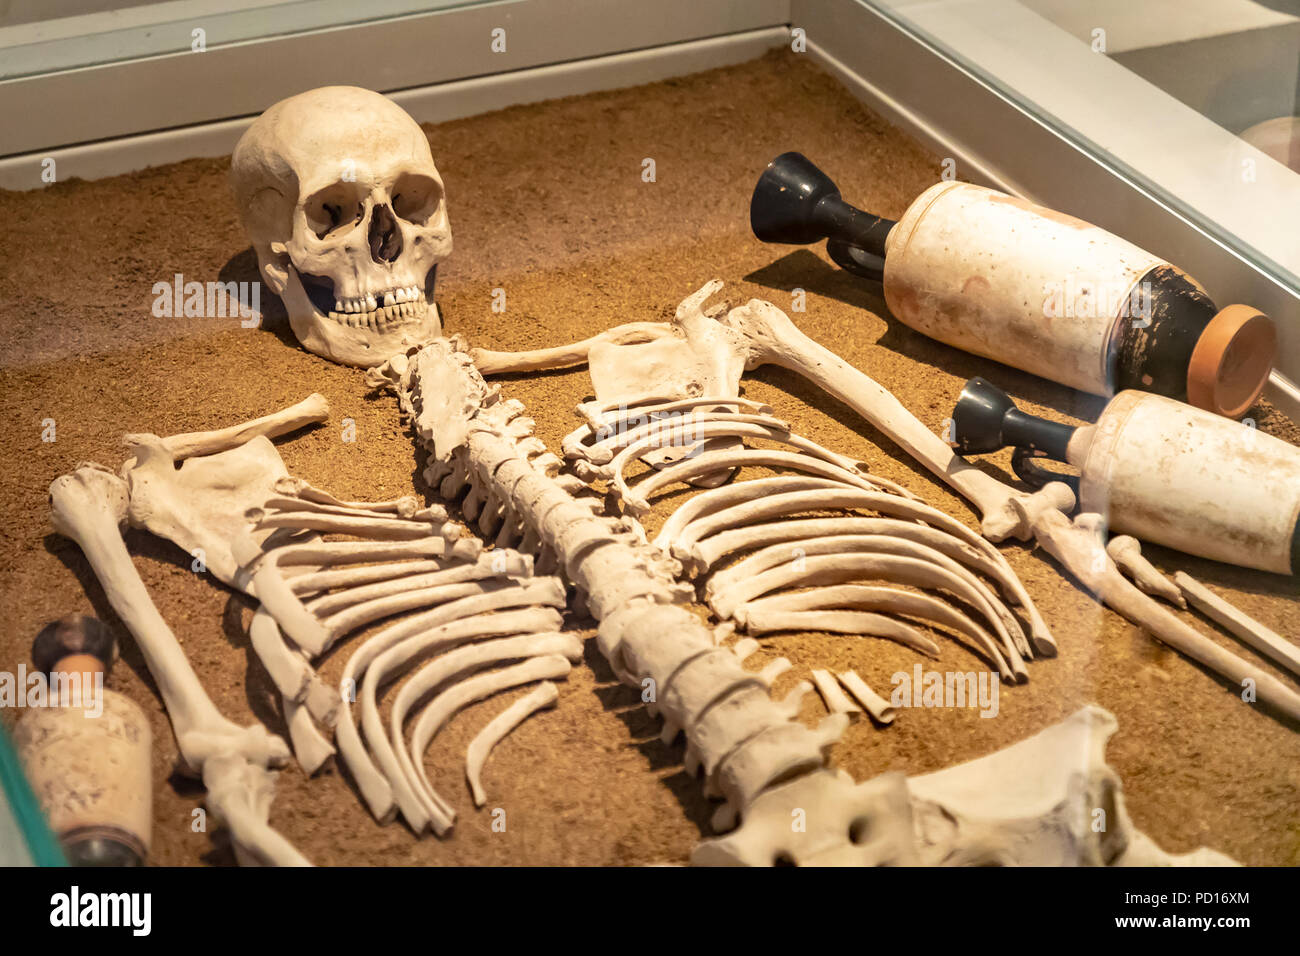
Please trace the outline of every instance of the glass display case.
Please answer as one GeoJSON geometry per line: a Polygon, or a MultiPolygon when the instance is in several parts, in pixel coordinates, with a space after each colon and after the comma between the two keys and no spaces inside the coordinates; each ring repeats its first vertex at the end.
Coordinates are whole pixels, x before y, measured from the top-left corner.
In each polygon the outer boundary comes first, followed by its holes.
{"type": "Polygon", "coordinates": [[[168,2],[94,2],[43,0],[39,2],[10,4],[0,30],[0,47],[4,52],[1,79],[28,77],[64,70],[84,68],[205,48],[210,32],[214,45],[230,45],[317,30],[336,28],[485,2],[481,0],[379,0],[362,5],[334,0],[232,0],[226,3],[203,0],[172,0],[168,2]]]}

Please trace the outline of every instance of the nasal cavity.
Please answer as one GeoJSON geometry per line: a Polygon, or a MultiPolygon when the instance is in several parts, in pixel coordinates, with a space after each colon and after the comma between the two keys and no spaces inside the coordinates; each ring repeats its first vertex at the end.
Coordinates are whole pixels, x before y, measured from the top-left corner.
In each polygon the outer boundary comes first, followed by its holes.
{"type": "Polygon", "coordinates": [[[369,248],[373,261],[381,263],[391,263],[400,256],[402,249],[402,239],[398,221],[393,213],[387,205],[377,205],[373,214],[368,234],[369,248]]]}

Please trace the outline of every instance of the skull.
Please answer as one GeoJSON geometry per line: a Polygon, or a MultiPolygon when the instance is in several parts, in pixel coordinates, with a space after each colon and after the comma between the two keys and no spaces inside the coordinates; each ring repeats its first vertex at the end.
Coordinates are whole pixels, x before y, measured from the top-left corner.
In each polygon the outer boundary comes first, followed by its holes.
{"type": "Polygon", "coordinates": [[[368,367],[378,365],[394,354],[439,336],[442,330],[433,297],[437,266],[451,253],[452,241],[442,180],[434,164],[426,135],[409,115],[386,96],[356,87],[323,87],[282,100],[265,111],[244,134],[233,153],[230,177],[242,222],[256,252],[263,281],[283,300],[294,335],[306,349],[339,363],[368,367]]]}

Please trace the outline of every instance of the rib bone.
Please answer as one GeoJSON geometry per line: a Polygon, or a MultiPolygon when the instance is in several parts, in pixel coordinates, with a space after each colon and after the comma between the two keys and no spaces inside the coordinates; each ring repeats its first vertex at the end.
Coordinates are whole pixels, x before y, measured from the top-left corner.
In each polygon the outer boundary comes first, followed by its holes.
{"type": "Polygon", "coordinates": [[[454,713],[473,701],[485,698],[506,689],[540,680],[551,680],[566,677],[571,669],[570,661],[557,653],[529,659],[521,663],[468,678],[435,697],[423,711],[413,727],[411,739],[411,750],[417,774],[431,793],[433,788],[425,770],[422,757],[432,738],[454,713]]]}
{"type": "Polygon", "coordinates": [[[824,670],[812,669],[811,674],[814,685],[831,713],[861,713],[862,709],[850,699],[839,686],[829,672],[824,670]]]}
{"type": "MultiPolygon", "coordinates": [[[[475,622],[457,622],[452,625],[445,625],[415,639],[402,642],[379,657],[372,666],[382,673],[405,666],[410,660],[434,647],[444,649],[474,638],[533,633],[551,633],[559,627],[561,619],[559,612],[549,608],[524,608],[482,616],[475,622]]],[[[394,698],[390,711],[388,737],[408,786],[441,809],[448,826],[454,819],[454,811],[435,793],[425,790],[421,779],[417,774],[402,731],[408,713],[418,697],[409,681],[394,698]]],[[[567,653],[568,647],[559,649],[567,653]]]]}
{"type": "MultiPolygon", "coordinates": [[[[428,640],[402,642],[376,658],[366,670],[360,696],[362,723],[372,753],[378,761],[393,788],[403,815],[414,831],[420,833],[430,821],[439,835],[444,834],[454,819],[447,803],[430,789],[424,793],[425,799],[417,802],[416,793],[422,785],[419,779],[412,779],[406,764],[397,756],[402,748],[399,723],[397,736],[390,740],[386,735],[376,702],[379,686],[397,676],[400,668],[429,647],[428,640]]],[[[440,673],[445,677],[471,666],[498,660],[508,660],[563,652],[575,657],[581,654],[580,644],[572,634],[548,633],[488,641],[453,650],[440,656],[415,675],[406,687],[416,686],[409,692],[410,697],[418,697],[440,681],[428,683],[427,673],[440,673]]],[[[445,631],[439,636],[438,644],[444,647],[449,643],[445,631]]],[[[489,619],[485,623],[494,630],[502,624],[489,619]]]]}
{"type": "Polygon", "coordinates": [[[797,556],[800,562],[810,556],[836,554],[847,556],[868,553],[888,554],[928,562],[962,582],[966,590],[960,595],[984,614],[1005,644],[1005,649],[1013,661],[1019,657],[1018,648],[1027,648],[1017,622],[1011,613],[982,581],[941,552],[910,540],[884,535],[838,535],[818,538],[799,539],[795,544],[772,545],[756,552],[711,578],[706,589],[708,597],[723,593],[733,586],[790,561],[797,556]]]}
{"type": "MultiPolygon", "coordinates": [[[[839,608],[907,615],[949,627],[971,638],[994,661],[1001,676],[1009,681],[1015,679],[1015,673],[1007,663],[994,639],[982,628],[963,613],[928,595],[891,588],[859,585],[821,586],[809,591],[786,593],[743,603],[734,610],[734,619],[751,634],[761,634],[776,630],[817,630],[830,629],[819,623],[812,627],[813,620],[796,616],[839,608]]],[[[928,647],[917,648],[938,657],[938,646],[929,641],[928,647]]],[[[869,630],[865,632],[854,630],[850,632],[893,636],[869,630]]]]}
{"type": "MultiPolygon", "coordinates": [[[[673,688],[714,645],[713,634],[688,610],[673,603],[685,599],[668,562],[641,546],[626,529],[598,518],[572,498],[575,484],[533,467],[513,424],[522,409],[485,387],[457,342],[434,342],[409,359],[394,362],[388,374],[430,459],[428,474],[451,496],[477,481],[476,496],[494,495],[518,514],[541,547],[550,547],[600,623],[598,644],[622,679],[653,683],[665,721],[686,729],[691,762],[714,768],[705,779],[730,801],[718,818],[768,816],[789,830],[790,805],[825,806],[832,789],[852,800],[842,777],[826,771],[822,748],[843,730],[843,720],[825,722],[819,734],[800,727],[745,671],[727,672],[715,685],[688,695],[673,688]],[[703,732],[741,700],[735,729],[711,736],[703,732]],[[654,647],[671,643],[672,653],[658,653],[654,647]]],[[[1031,495],[1018,492],[955,457],[946,445],[877,384],[805,337],[773,306],[756,302],[732,311],[705,332],[702,302],[721,286],[712,282],[683,303],[676,326],[654,340],[697,333],[733,347],[750,369],[769,361],[802,373],[843,400],[978,506],[986,536],[1033,538],[1130,619],[1152,623],[1181,648],[1230,670],[1236,658],[1205,648],[1209,643],[1136,591],[1105,558],[1094,526],[1069,521],[1063,512],[1075,506],[1068,488],[1055,483],[1031,495]]],[[[721,502],[752,499],[766,493],[755,486],[736,495],[733,488],[700,494],[665,524],[665,533],[722,506],[721,502]]],[[[1037,651],[1051,653],[1052,638],[1023,588],[1016,589],[1016,602],[1027,616],[1037,651]]],[[[845,859],[845,821],[833,815],[819,859],[845,859]]],[[[984,541],[936,511],[937,518],[919,518],[938,528],[951,521],[957,535],[998,561],[1004,560],[984,541]]],[[[593,361],[619,333],[610,333],[601,343],[587,344],[593,361]]],[[[800,484],[799,488],[818,492],[838,482],[800,484]]],[[[728,356],[714,356],[715,368],[730,368],[728,356]]],[[[773,852],[750,858],[772,863],[773,852]]],[[[1281,700],[1275,681],[1267,693],[1281,700]]]]}
{"type": "MultiPolygon", "coordinates": [[[[400,620],[366,639],[349,658],[341,677],[340,690],[344,697],[341,716],[336,728],[336,742],[374,816],[382,823],[390,822],[395,809],[392,786],[387,777],[376,768],[362,743],[347,699],[349,691],[356,688],[365,671],[377,656],[400,641],[442,625],[485,612],[513,608],[564,605],[564,588],[555,578],[543,578],[524,585],[510,586],[455,600],[400,620]]],[[[491,623],[474,623],[480,633],[491,630],[491,623]]]]}
{"type": "MultiPolygon", "coordinates": [[[[913,558],[879,553],[849,553],[810,556],[725,585],[707,595],[708,604],[721,616],[730,618],[739,605],[758,596],[784,587],[835,584],[871,576],[924,588],[946,590],[979,609],[998,633],[1006,651],[1015,655],[1015,648],[1001,621],[979,592],[962,578],[939,566],[913,558]]],[[[1018,657],[1013,657],[1011,662],[1014,669],[1018,657]]]]}
{"type": "Polygon", "coordinates": [[[685,460],[646,477],[633,489],[626,484],[621,467],[625,462],[624,455],[637,451],[635,446],[618,456],[613,465],[612,482],[624,505],[635,514],[644,514],[650,510],[649,498],[661,488],[694,476],[747,466],[783,467],[826,479],[842,486],[855,486],[869,492],[876,492],[883,487],[875,478],[850,471],[836,464],[821,461],[808,455],[777,450],[747,449],[706,452],[694,458],[685,460]]]}
{"type": "Polygon", "coordinates": [[[718,533],[693,545],[689,555],[673,555],[708,570],[725,555],[795,540],[839,534],[850,535],[877,534],[910,540],[935,550],[996,582],[1002,594],[1014,600],[1014,575],[1003,563],[992,560],[983,552],[941,530],[926,525],[896,519],[839,516],[831,518],[814,518],[747,525],[718,533]]]}
{"type": "Polygon", "coordinates": [[[490,721],[471,742],[467,751],[466,773],[475,805],[481,808],[486,801],[486,794],[481,782],[481,771],[492,749],[521,723],[538,710],[553,707],[558,699],[558,691],[555,685],[549,681],[544,681],[525,697],[519,699],[490,721]]]}
{"type": "Polygon", "coordinates": [[[875,693],[855,671],[851,670],[838,675],[839,680],[876,721],[882,725],[888,725],[896,718],[898,711],[891,703],[875,693]]]}

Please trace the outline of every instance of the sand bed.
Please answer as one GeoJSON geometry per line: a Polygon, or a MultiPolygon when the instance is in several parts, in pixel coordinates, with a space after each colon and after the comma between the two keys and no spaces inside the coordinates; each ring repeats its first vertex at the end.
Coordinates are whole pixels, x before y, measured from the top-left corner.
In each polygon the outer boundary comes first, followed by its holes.
{"type": "MultiPolygon", "coordinates": [[[[892,218],[939,175],[939,161],[864,109],[834,82],[797,55],[771,55],[757,62],[649,86],[522,107],[427,128],[449,198],[456,252],[440,273],[439,297],[448,329],[490,348],[519,349],[580,339],[623,321],[662,319],[708,278],[722,277],[732,303],[758,296],[789,308],[792,288],[807,289],[807,311],[792,316],[803,329],[884,384],[937,431],[967,378],[980,373],[1006,387],[1027,410],[1065,420],[1094,419],[1102,403],[930,341],[895,322],[869,285],[835,270],[823,253],[764,246],[749,234],[746,204],[758,172],[779,151],[798,148],[834,174],[852,203],[892,218]],[[657,183],[640,179],[645,157],[656,161],[657,183]],[[490,310],[497,288],[507,290],[507,312],[490,310]]],[[[60,183],[33,193],[0,193],[5,232],[0,311],[6,332],[1,384],[5,521],[0,536],[0,593],[8,625],[0,639],[0,669],[16,669],[41,623],[72,611],[93,612],[120,628],[78,549],[49,529],[46,487],[82,460],[119,465],[123,433],[209,429],[267,413],[319,390],[334,407],[331,423],[279,443],[288,470],[344,497],[385,498],[418,491],[420,463],[390,397],[368,393],[361,371],[331,365],[295,346],[278,302],[267,302],[264,327],[244,330],[235,319],[154,318],[152,286],[160,281],[258,278],[226,185],[227,160],[196,160],[101,181],[60,183]],[[356,443],[341,440],[341,419],[356,421],[356,443]],[[58,440],[41,442],[42,421],[53,418],[58,440]]],[[[859,780],[889,770],[924,772],[982,755],[1095,702],[1115,712],[1121,727],[1109,750],[1135,823],[1171,852],[1206,844],[1254,865],[1300,863],[1300,735],[1282,721],[1092,601],[1048,559],[1011,545],[1004,549],[1059,638],[1061,657],[1030,664],[1030,683],[1002,689],[996,719],[957,709],[908,710],[886,731],[855,723],[832,756],[859,780]]],[[[308,780],[294,766],[281,775],[271,823],[321,864],[629,864],[684,860],[706,830],[711,807],[681,768],[681,747],[662,746],[634,691],[616,683],[591,641],[586,659],[560,687],[560,706],[531,718],[498,748],[485,774],[490,803],[475,812],[463,781],[463,751],[476,730],[523,690],[462,712],[433,743],[429,765],[461,815],[453,839],[416,839],[400,824],[377,826],[339,769],[308,780]],[[506,832],[492,832],[494,808],[507,810],[506,832]]],[[[151,593],[223,714],[284,731],[277,694],[248,646],[249,603],[189,569],[189,557],[168,543],[134,531],[127,539],[151,593]]],[[[854,456],[975,527],[972,513],[853,414],[789,374],[766,369],[746,380],[746,391],[811,438],[854,456]]],[[[173,865],[234,862],[228,845],[190,827],[203,791],[175,774],[176,745],[149,674],[129,640],[111,683],[146,708],[156,733],[154,862],[173,865]]],[[[762,660],[785,654],[796,666],[775,688],[780,695],[810,667],[854,669],[880,691],[921,658],[885,641],[809,634],[764,638],[762,660]]],[[[1300,632],[1300,606],[1292,580],[1202,562],[1152,548],[1147,553],[1165,571],[1184,568],[1283,634],[1300,632]]],[[[506,393],[525,402],[551,448],[575,425],[573,406],[591,392],[582,370],[507,379],[506,393]]],[[[982,670],[980,660],[945,640],[940,670],[982,670]]],[[[1265,430],[1296,441],[1295,426],[1263,407],[1254,413],[1265,430]]],[[[346,660],[347,642],[321,668],[335,678],[346,660]]],[[[1248,659],[1256,656],[1202,622],[1202,629],[1248,659]]],[[[652,530],[681,496],[674,494],[646,523],[652,530]]],[[[810,695],[802,718],[818,719],[823,705],[810,695]]],[[[1006,455],[990,459],[990,467],[1010,471],[1006,455]]]]}

